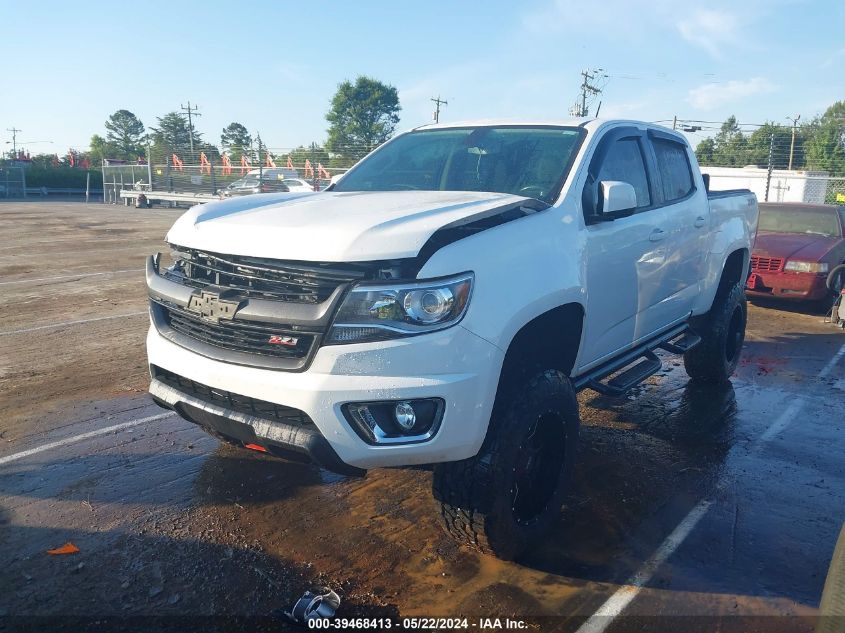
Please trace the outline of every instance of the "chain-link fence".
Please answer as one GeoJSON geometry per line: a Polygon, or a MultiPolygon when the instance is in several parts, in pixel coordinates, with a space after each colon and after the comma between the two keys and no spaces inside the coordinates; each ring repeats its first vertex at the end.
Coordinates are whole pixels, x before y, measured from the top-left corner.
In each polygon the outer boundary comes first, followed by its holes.
{"type": "Polygon", "coordinates": [[[0,167],[0,198],[11,198],[26,197],[26,177],[24,168],[16,166],[11,166],[7,167],[0,167]]]}
{"type": "Polygon", "coordinates": [[[741,123],[732,118],[722,123],[696,120],[676,120],[658,122],[688,133],[703,172],[710,174],[712,189],[748,188],[753,191],[760,201],[826,204],[845,204],[845,120],[821,117],[801,126],[797,117],[791,125],[741,123]]]}
{"type": "Polygon", "coordinates": [[[234,186],[257,183],[257,190],[273,190],[273,184],[281,181],[298,191],[304,188],[319,191],[327,187],[335,176],[344,173],[360,156],[370,152],[370,147],[343,148],[344,154],[331,154],[317,145],[310,148],[265,148],[221,154],[214,148],[193,151],[187,150],[168,151],[150,150],[147,154],[153,158],[150,163],[107,160],[103,162],[103,202],[114,203],[121,202],[121,192],[142,192],[151,200],[169,198],[164,194],[189,195],[194,202],[221,196],[234,186]]]}

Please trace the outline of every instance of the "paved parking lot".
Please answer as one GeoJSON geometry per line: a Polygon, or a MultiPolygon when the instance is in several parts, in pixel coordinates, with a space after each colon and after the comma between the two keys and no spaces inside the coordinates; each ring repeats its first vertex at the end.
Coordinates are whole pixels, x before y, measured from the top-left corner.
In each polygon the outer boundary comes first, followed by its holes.
{"type": "Polygon", "coordinates": [[[364,479],[347,478],[226,446],[149,401],[143,344],[147,321],[142,256],[164,248],[163,235],[180,211],[47,202],[0,204],[0,409],[0,587],[0,614],[38,623],[51,616],[136,617],[266,616],[289,605],[312,583],[327,583],[344,596],[340,615],[554,618],[537,620],[543,629],[613,631],[667,628],[668,618],[688,615],[682,627],[693,630],[812,630],[826,570],[845,512],[845,334],[801,307],[751,305],[746,353],[732,384],[716,390],[690,386],[678,358],[666,357],[663,371],[627,398],[614,399],[583,392],[581,453],[571,502],[564,509],[555,535],[518,563],[506,563],[459,549],[439,531],[430,495],[430,473],[426,469],[373,471],[364,479]],[[46,551],[70,542],[80,549],[75,555],[51,556],[46,551]]]}

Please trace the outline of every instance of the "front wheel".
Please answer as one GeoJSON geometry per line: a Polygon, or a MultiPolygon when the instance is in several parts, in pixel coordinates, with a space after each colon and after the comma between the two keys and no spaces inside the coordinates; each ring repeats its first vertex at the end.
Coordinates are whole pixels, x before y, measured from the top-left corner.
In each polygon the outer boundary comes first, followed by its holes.
{"type": "Polygon", "coordinates": [[[437,465],[434,470],[433,491],[437,507],[447,532],[460,543],[506,560],[513,560],[549,531],[558,517],[567,492],[567,483],[575,462],[580,421],[575,392],[568,377],[558,371],[547,370],[505,391],[513,395],[509,402],[496,404],[487,437],[478,455],[470,459],[437,465]]]}
{"type": "Polygon", "coordinates": [[[693,381],[715,384],[727,381],[736,369],[738,365],[745,336],[747,317],[747,307],[744,289],[740,282],[729,286],[720,286],[710,311],[705,315],[693,319],[692,328],[703,339],[700,343],[684,354],[684,363],[687,373],[693,381]]]}

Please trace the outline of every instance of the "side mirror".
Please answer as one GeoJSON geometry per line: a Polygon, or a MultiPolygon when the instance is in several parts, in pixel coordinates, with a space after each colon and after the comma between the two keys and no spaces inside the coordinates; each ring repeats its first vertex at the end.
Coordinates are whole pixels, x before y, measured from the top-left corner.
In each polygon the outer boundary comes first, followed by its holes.
{"type": "Polygon", "coordinates": [[[633,214],[637,206],[636,192],[631,184],[619,181],[602,181],[601,184],[602,199],[601,216],[608,219],[623,217],[633,214]]]}

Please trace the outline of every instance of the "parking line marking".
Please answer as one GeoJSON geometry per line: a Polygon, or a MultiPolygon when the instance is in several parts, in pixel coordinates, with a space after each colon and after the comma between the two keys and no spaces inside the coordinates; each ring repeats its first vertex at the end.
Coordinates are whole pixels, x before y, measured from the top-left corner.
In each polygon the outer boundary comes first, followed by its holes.
{"type": "Polygon", "coordinates": [[[759,449],[762,444],[769,441],[782,431],[787,427],[804,404],[801,400],[796,400],[789,405],[783,412],[758,439],[756,444],[755,449],[759,449]]]}
{"type": "Polygon", "coordinates": [[[644,585],[649,582],[658,568],[673,554],[708,511],[712,503],[708,500],[702,500],[693,508],[654,553],[630,579],[606,601],[601,606],[596,612],[587,619],[577,631],[577,633],[602,633],[639,593],[644,585]]]}
{"type": "Polygon", "coordinates": [[[75,443],[102,435],[170,417],[175,416],[175,412],[168,412],[122,423],[88,432],[58,441],[42,445],[38,447],[0,458],[0,465],[2,465],[49,450],[75,443]]]}
{"type": "MultiPolygon", "coordinates": [[[[603,633],[639,593],[644,585],[651,579],[656,571],[683,542],[698,523],[706,514],[713,502],[705,498],[694,507],[654,553],[627,582],[600,606],[598,610],[585,621],[576,633],[603,633]]],[[[768,442],[787,427],[805,403],[799,399],[790,404],[783,412],[755,442],[752,450],[759,450],[760,444],[768,442]]],[[[845,354],[845,344],[817,374],[817,378],[826,378],[845,354]]],[[[717,491],[724,487],[725,482],[720,482],[716,487],[717,491]]]]}
{"type": "Polygon", "coordinates": [[[73,278],[81,278],[101,275],[120,274],[135,272],[142,272],[141,269],[128,269],[124,270],[110,271],[105,272],[89,273],[83,273],[72,275],[67,275],[30,279],[24,279],[0,282],[0,285],[7,285],[57,280],[73,278]]]}
{"type": "Polygon", "coordinates": [[[21,329],[17,330],[5,331],[0,332],[0,336],[18,334],[57,328],[74,325],[113,319],[130,317],[148,314],[148,310],[124,314],[98,317],[87,319],[64,322],[53,324],[21,329]]]}
{"type": "Polygon", "coordinates": [[[842,357],[845,356],[845,343],[840,349],[834,356],[825,366],[820,372],[817,377],[820,378],[826,378],[831,372],[837,364],[842,357]]]}

